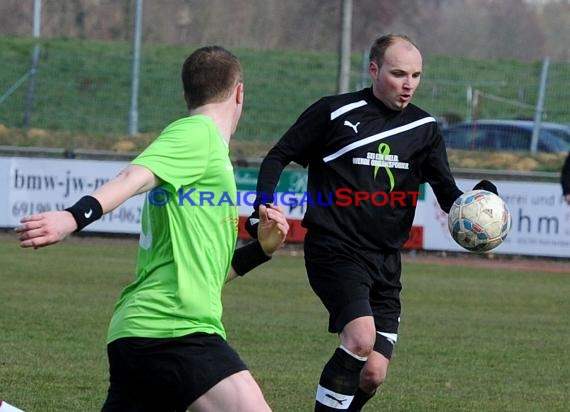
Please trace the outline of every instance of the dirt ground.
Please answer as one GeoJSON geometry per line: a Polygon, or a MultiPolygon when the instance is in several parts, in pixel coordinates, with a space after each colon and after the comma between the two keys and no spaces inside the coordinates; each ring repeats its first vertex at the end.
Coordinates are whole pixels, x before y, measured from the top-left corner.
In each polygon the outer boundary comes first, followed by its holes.
{"type": "Polygon", "coordinates": [[[570,259],[566,258],[554,258],[523,256],[516,256],[492,254],[478,255],[467,253],[423,252],[408,252],[403,255],[404,262],[425,263],[434,264],[451,265],[461,267],[500,268],[498,269],[512,270],[537,271],[555,273],[565,273],[570,274],[570,259]]]}

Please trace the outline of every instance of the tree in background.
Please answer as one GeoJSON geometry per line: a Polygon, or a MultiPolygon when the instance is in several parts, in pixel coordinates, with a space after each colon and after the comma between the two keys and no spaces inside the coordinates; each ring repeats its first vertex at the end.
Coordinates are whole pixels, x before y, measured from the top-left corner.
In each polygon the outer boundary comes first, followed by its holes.
{"type": "MultiPolygon", "coordinates": [[[[366,50],[374,37],[389,32],[404,32],[416,39],[426,54],[437,54],[481,58],[510,58],[524,60],[538,60],[546,56],[560,60],[569,59],[567,40],[570,30],[570,3],[555,1],[539,4],[524,0],[356,0],[353,7],[352,50],[366,50]]],[[[320,50],[336,51],[338,47],[341,1],[297,0],[293,1],[271,0],[163,0],[145,2],[143,37],[145,42],[168,43],[181,43],[196,45],[217,43],[232,47],[271,49],[320,50]]],[[[135,0],[43,0],[42,37],[75,37],[106,40],[129,40],[131,36],[135,0]]],[[[1,0],[0,5],[0,34],[31,36],[33,0],[1,0]]]]}

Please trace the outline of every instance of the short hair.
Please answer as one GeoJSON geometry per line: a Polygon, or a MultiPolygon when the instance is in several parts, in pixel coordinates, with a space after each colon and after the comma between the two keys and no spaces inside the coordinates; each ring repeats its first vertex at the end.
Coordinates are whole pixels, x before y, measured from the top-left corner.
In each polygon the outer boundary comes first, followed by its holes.
{"type": "Polygon", "coordinates": [[[379,67],[382,66],[386,50],[393,44],[398,40],[403,40],[408,42],[419,50],[419,48],[407,35],[401,34],[388,34],[380,37],[375,40],[370,48],[369,59],[370,62],[376,62],[379,67]]]}
{"type": "Polygon", "coordinates": [[[183,64],[181,75],[186,103],[189,110],[211,103],[221,102],[228,98],[237,84],[243,81],[243,74],[241,64],[236,56],[227,50],[220,46],[207,46],[198,49],[188,56],[183,64]]]}

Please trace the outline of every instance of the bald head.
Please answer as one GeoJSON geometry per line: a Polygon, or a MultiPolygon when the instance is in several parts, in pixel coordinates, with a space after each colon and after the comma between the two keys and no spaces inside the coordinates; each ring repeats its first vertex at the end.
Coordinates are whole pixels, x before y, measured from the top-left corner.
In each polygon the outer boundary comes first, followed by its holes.
{"type": "Polygon", "coordinates": [[[391,110],[402,110],[410,103],[414,93],[419,85],[422,68],[422,56],[417,47],[406,35],[387,35],[377,39],[372,46],[370,52],[369,72],[371,77],[373,94],[391,110]]]}

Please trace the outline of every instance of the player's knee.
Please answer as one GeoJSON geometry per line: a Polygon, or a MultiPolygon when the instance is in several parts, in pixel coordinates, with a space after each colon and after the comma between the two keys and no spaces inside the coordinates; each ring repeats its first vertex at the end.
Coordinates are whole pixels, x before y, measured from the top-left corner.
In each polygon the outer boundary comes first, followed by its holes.
{"type": "Polygon", "coordinates": [[[368,361],[361,372],[361,386],[364,391],[370,393],[374,392],[378,387],[386,381],[389,364],[389,359],[382,355],[376,352],[374,352],[368,359],[368,361]]]}
{"type": "Polygon", "coordinates": [[[387,375],[387,369],[380,367],[373,368],[369,367],[365,367],[362,371],[361,376],[361,385],[367,392],[371,392],[375,390],[382,384],[385,382],[387,375]]]}
{"type": "Polygon", "coordinates": [[[373,350],[374,345],[371,341],[364,339],[352,339],[344,345],[349,351],[358,356],[363,357],[368,357],[373,350]]]}
{"type": "Polygon", "coordinates": [[[371,333],[365,330],[353,330],[349,333],[345,333],[341,334],[341,339],[342,345],[346,348],[351,352],[359,356],[363,357],[367,357],[371,354],[374,349],[375,342],[376,338],[374,330],[371,333]]]}

